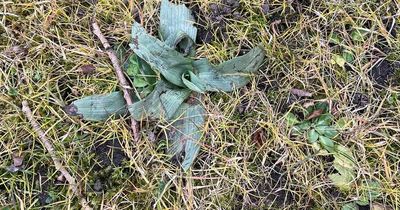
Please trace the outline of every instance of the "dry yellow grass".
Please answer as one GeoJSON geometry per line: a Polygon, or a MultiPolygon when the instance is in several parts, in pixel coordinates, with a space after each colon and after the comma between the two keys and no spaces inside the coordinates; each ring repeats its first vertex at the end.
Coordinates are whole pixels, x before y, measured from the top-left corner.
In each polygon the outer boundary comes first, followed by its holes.
{"type": "Polygon", "coordinates": [[[262,13],[264,0],[241,0],[238,12],[243,16],[239,20],[225,15],[225,38],[220,37],[221,30],[211,22],[211,4],[220,2],[214,0],[185,2],[193,7],[197,6],[206,15],[204,27],[209,27],[215,40],[198,44],[198,57],[208,57],[214,63],[230,58],[259,43],[263,44],[267,53],[265,64],[247,87],[230,94],[220,93],[205,96],[208,118],[201,152],[189,173],[183,173],[178,165],[165,154],[166,144],[162,137],[166,127],[162,122],[141,123],[143,138],[138,144],[132,141],[127,119],[112,119],[99,123],[91,123],[66,115],[62,108],[74,100],[88,95],[108,93],[118,88],[112,66],[102,49],[101,44],[90,30],[90,20],[95,17],[110,42],[116,49],[128,45],[130,37],[130,27],[135,18],[142,18],[143,24],[150,33],[157,34],[159,0],[131,1],[114,0],[56,1],[4,0],[0,4],[0,204],[5,209],[78,208],[79,203],[65,185],[55,180],[60,175],[21,111],[21,101],[27,100],[43,129],[54,144],[59,156],[66,160],[64,164],[83,187],[83,193],[95,208],[110,209],[339,209],[346,203],[357,199],[362,191],[359,183],[363,180],[375,180],[381,184],[380,195],[372,204],[379,204],[396,209],[400,208],[400,87],[400,70],[396,62],[400,57],[400,38],[390,33],[399,29],[399,1],[369,1],[270,0],[267,14],[262,13]],[[333,170],[331,156],[317,155],[304,138],[290,136],[284,117],[289,110],[300,110],[306,100],[296,100],[288,91],[293,88],[304,89],[314,94],[312,100],[329,101],[337,120],[344,119],[347,124],[341,131],[341,143],[351,148],[357,159],[357,178],[351,192],[339,192],[327,177],[333,170]],[[370,74],[382,59],[394,66],[392,80],[379,89],[370,74]],[[341,53],[341,47],[354,51],[354,62],[345,68],[332,63],[333,55],[341,53]],[[369,30],[363,42],[353,42],[351,32],[354,28],[365,28],[369,30]],[[18,172],[9,172],[14,156],[23,156],[23,163],[18,172]],[[343,47],[329,44],[329,38],[333,32],[343,37],[343,47]],[[78,71],[84,63],[96,66],[95,74],[85,75],[78,71]]]}

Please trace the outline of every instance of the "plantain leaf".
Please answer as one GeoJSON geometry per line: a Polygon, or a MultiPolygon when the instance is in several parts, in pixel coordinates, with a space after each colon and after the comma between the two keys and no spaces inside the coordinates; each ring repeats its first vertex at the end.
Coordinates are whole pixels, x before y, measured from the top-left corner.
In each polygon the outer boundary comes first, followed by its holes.
{"type": "Polygon", "coordinates": [[[163,0],[161,4],[160,17],[160,35],[166,44],[172,48],[176,49],[184,54],[185,56],[189,54],[194,55],[195,51],[194,46],[194,42],[196,39],[197,32],[197,28],[193,26],[195,22],[190,10],[186,6],[182,5],[178,5],[171,3],[167,0],[163,0]]]}
{"type": "Polygon", "coordinates": [[[138,23],[134,23],[132,27],[132,42],[130,46],[134,53],[150,65],[152,69],[158,70],[165,78],[167,80],[173,84],[182,87],[186,87],[182,80],[182,75],[188,71],[193,71],[192,60],[188,58],[186,58],[181,54],[166,44],[148,34],[138,23]]]}
{"type": "Polygon", "coordinates": [[[318,117],[316,121],[316,125],[318,126],[323,125],[327,126],[330,125],[333,119],[333,116],[329,113],[325,113],[327,114],[323,114],[318,117]]]}
{"type": "Polygon", "coordinates": [[[297,117],[296,115],[291,112],[288,112],[285,116],[286,121],[288,126],[292,126],[299,123],[300,122],[297,117]]]}
{"type": "Polygon", "coordinates": [[[334,159],[335,157],[333,165],[335,169],[336,169],[338,173],[328,175],[331,180],[335,185],[335,186],[344,191],[349,191],[351,186],[350,185],[353,180],[355,177],[355,160],[350,150],[342,145],[338,145],[336,148],[336,151],[333,153],[334,159]]]}
{"type": "Polygon", "coordinates": [[[151,120],[162,119],[168,120],[172,119],[175,113],[183,102],[190,94],[190,90],[177,88],[170,84],[162,80],[160,80],[156,85],[155,89],[147,97],[140,101],[135,103],[128,107],[131,114],[135,120],[141,120],[147,118],[151,120]]]}
{"type": "Polygon", "coordinates": [[[334,127],[330,126],[322,125],[318,125],[320,126],[316,126],[315,128],[318,133],[332,139],[336,137],[339,133],[338,132],[334,127]]]}
{"type": "Polygon", "coordinates": [[[325,149],[330,152],[333,152],[334,150],[334,146],[335,146],[333,141],[329,138],[322,135],[319,135],[319,141],[323,147],[325,149]]]}
{"type": "Polygon", "coordinates": [[[72,103],[64,108],[67,114],[74,116],[81,116],[84,120],[95,121],[100,121],[105,120],[114,115],[119,116],[126,114],[127,112],[125,101],[121,92],[111,92],[113,93],[102,95],[94,95],[85,97],[77,100],[72,103]]]}
{"type": "Polygon", "coordinates": [[[317,141],[319,136],[319,135],[314,129],[310,129],[312,130],[308,131],[307,136],[307,138],[310,144],[311,144],[317,141]]]}
{"type": "Polygon", "coordinates": [[[205,115],[205,110],[203,106],[199,104],[197,105],[192,105],[187,103],[183,103],[179,108],[174,117],[177,120],[172,124],[172,128],[168,135],[171,146],[167,152],[171,155],[178,155],[184,152],[184,157],[181,166],[185,172],[190,168],[200,149],[200,145],[199,142],[202,136],[201,128],[202,128],[205,120],[204,113],[205,115]]]}
{"type": "Polygon", "coordinates": [[[350,186],[350,182],[352,181],[352,177],[347,175],[342,175],[338,173],[334,173],[336,174],[329,174],[328,176],[335,186],[339,188],[340,190],[345,191],[349,191],[351,189],[350,186]]]}
{"type": "Polygon", "coordinates": [[[335,159],[334,162],[335,163],[344,167],[354,170],[356,166],[355,163],[356,162],[354,157],[352,153],[349,148],[346,147],[341,145],[337,145],[336,150],[336,151],[333,155],[335,159]]]}
{"type": "Polygon", "coordinates": [[[341,209],[342,210],[357,210],[359,209],[356,203],[354,202],[349,202],[351,203],[344,204],[341,209]]]}
{"type": "Polygon", "coordinates": [[[358,201],[355,202],[360,205],[367,205],[371,202],[377,199],[382,193],[382,187],[380,183],[376,181],[372,180],[363,180],[362,184],[360,185],[362,186],[361,195],[358,201]]]}
{"type": "Polygon", "coordinates": [[[293,130],[294,134],[298,134],[297,135],[302,133],[311,128],[311,126],[310,122],[306,121],[303,121],[303,122],[294,126],[293,125],[292,132],[293,130]]]}

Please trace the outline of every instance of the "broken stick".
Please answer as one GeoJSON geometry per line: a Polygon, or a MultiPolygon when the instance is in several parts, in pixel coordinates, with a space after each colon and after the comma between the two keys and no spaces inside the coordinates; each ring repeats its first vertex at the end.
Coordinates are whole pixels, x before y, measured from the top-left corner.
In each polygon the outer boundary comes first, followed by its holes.
{"type": "Polygon", "coordinates": [[[57,170],[61,172],[61,173],[66,179],[73,193],[80,199],[80,203],[83,209],[87,210],[91,210],[93,208],[91,208],[86,200],[81,193],[78,188],[78,186],[75,180],[61,163],[61,159],[57,157],[55,150],[51,142],[46,136],[44,132],[40,127],[38,123],[34,118],[31,110],[27,102],[28,101],[23,101],[22,104],[22,110],[29,121],[32,127],[36,133],[51,157],[57,170]]]}
{"type": "MultiPolygon", "coordinates": [[[[123,95],[126,102],[128,106],[132,105],[133,104],[133,100],[131,96],[130,91],[131,87],[126,79],[124,74],[122,70],[118,59],[114,51],[111,47],[107,40],[102,33],[99,26],[96,21],[93,21],[92,24],[93,29],[93,33],[97,36],[105,49],[106,52],[115,70],[116,75],[120,86],[123,92],[123,95]]],[[[134,139],[135,141],[139,140],[139,133],[138,126],[136,121],[132,116],[131,119],[131,127],[134,139]]]]}

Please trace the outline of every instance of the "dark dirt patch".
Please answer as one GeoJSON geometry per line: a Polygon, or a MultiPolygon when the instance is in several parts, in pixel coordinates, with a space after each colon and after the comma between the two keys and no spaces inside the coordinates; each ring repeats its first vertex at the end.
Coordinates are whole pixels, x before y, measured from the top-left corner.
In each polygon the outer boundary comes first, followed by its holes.
{"type": "Polygon", "coordinates": [[[95,161],[93,169],[94,175],[94,181],[91,185],[93,191],[98,192],[104,191],[108,189],[108,187],[113,187],[115,181],[110,179],[115,167],[121,167],[124,161],[128,159],[124,152],[119,141],[116,139],[112,139],[114,140],[110,140],[103,142],[98,142],[93,146],[92,151],[95,155],[94,159],[95,161]]]}
{"type": "Polygon", "coordinates": [[[396,68],[398,72],[400,66],[398,62],[394,62],[392,63],[386,60],[383,60],[372,68],[372,69],[369,73],[370,78],[374,81],[377,88],[382,88],[387,87],[391,85],[398,85],[399,81],[395,81],[396,68]]]}
{"type": "Polygon", "coordinates": [[[116,139],[112,139],[114,140],[110,140],[103,142],[97,142],[92,149],[92,152],[95,153],[95,159],[96,161],[94,169],[96,170],[104,169],[108,167],[119,167],[122,165],[123,161],[127,160],[127,157],[124,152],[119,141],[116,139]]]}
{"type": "MultiPolygon", "coordinates": [[[[279,104],[278,110],[280,113],[284,113],[288,112],[291,106],[296,103],[302,103],[307,101],[308,99],[308,97],[302,97],[289,93],[287,97],[285,98],[280,99],[285,101],[281,101],[280,106],[279,104]]],[[[296,110],[292,110],[293,113],[299,117],[299,119],[303,119],[307,116],[304,116],[304,113],[300,111],[295,109],[296,110]]]]}
{"type": "Polygon", "coordinates": [[[290,204],[294,202],[294,195],[289,191],[285,189],[285,185],[286,181],[287,178],[283,169],[281,165],[277,165],[272,168],[272,169],[269,176],[269,179],[265,180],[264,184],[258,186],[258,190],[260,194],[265,196],[266,198],[266,203],[268,206],[271,202],[272,203],[276,206],[285,206],[290,204]]]}
{"type": "Polygon", "coordinates": [[[48,174],[47,167],[48,166],[39,166],[36,173],[37,173],[37,177],[35,177],[35,179],[40,190],[40,193],[38,194],[39,204],[42,206],[46,205],[52,202],[52,198],[49,193],[48,190],[49,192],[50,187],[54,185],[54,180],[49,179],[47,175],[48,174]]]}
{"type": "Polygon", "coordinates": [[[241,20],[245,17],[242,11],[239,0],[223,0],[219,3],[213,3],[209,4],[209,11],[201,11],[197,4],[191,5],[187,5],[192,11],[195,19],[198,24],[198,34],[196,42],[199,43],[209,43],[215,40],[220,40],[226,38],[226,27],[229,21],[236,20],[241,20]]]}
{"type": "Polygon", "coordinates": [[[289,206],[295,203],[295,195],[289,191],[286,187],[287,178],[285,170],[281,164],[274,165],[273,162],[270,162],[271,167],[266,171],[262,177],[254,177],[255,180],[258,179],[260,180],[257,185],[255,192],[249,195],[250,203],[241,202],[239,201],[243,201],[243,198],[237,197],[238,201],[236,207],[243,208],[247,209],[257,207],[265,208],[268,207],[276,207],[274,208],[289,206]]]}
{"type": "Polygon", "coordinates": [[[352,110],[357,110],[362,113],[366,107],[370,102],[369,96],[367,94],[361,93],[355,93],[350,100],[349,108],[350,107],[352,107],[352,110]]]}
{"type": "Polygon", "coordinates": [[[370,205],[362,206],[358,205],[358,209],[361,210],[370,210],[371,209],[370,205]]]}

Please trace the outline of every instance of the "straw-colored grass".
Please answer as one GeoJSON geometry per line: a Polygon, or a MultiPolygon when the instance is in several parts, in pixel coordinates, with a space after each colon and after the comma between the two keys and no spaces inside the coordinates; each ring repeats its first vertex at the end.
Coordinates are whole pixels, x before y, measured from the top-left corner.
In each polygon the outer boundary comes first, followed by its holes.
{"type": "MultiPolygon", "coordinates": [[[[77,209],[80,203],[63,183],[56,180],[59,175],[51,159],[21,111],[21,101],[27,100],[41,125],[68,169],[79,182],[86,197],[95,209],[339,209],[346,203],[357,199],[363,190],[359,184],[363,180],[375,180],[381,184],[379,197],[370,204],[400,209],[400,85],[400,70],[396,69],[391,81],[383,88],[378,88],[369,73],[380,60],[386,59],[392,62],[400,59],[400,38],[391,35],[391,31],[398,30],[400,4],[394,0],[373,1],[270,0],[267,14],[262,13],[263,0],[240,0],[242,20],[226,20],[225,37],[219,36],[220,30],[211,26],[210,17],[202,17],[216,38],[209,43],[198,43],[197,56],[208,58],[215,63],[231,58],[259,43],[264,44],[267,57],[263,66],[249,85],[235,92],[205,95],[204,100],[208,115],[201,151],[190,172],[184,174],[177,163],[165,154],[166,144],[163,135],[167,128],[163,122],[141,122],[143,138],[138,142],[132,141],[128,119],[110,119],[105,122],[93,123],[68,116],[62,108],[77,98],[94,94],[109,93],[119,87],[111,64],[100,43],[90,30],[90,19],[96,18],[104,34],[115,48],[128,45],[130,38],[130,27],[136,16],[140,16],[145,27],[150,33],[157,35],[159,0],[132,1],[112,0],[48,0],[4,0],[0,4],[0,206],[12,209],[39,209],[43,207],[55,209],[77,209]],[[317,155],[305,138],[291,136],[284,118],[286,112],[300,109],[306,100],[295,100],[289,91],[293,88],[304,89],[314,95],[308,101],[318,100],[330,102],[336,120],[343,119],[348,123],[341,131],[340,143],[350,148],[357,159],[357,177],[350,192],[340,192],[327,177],[334,171],[331,156],[317,155]],[[353,51],[355,59],[351,66],[343,68],[331,62],[333,55],[340,53],[340,47],[328,43],[331,33],[339,34],[343,39],[343,46],[353,51]],[[108,162],[108,167],[97,167],[103,155],[125,154],[125,162],[118,164],[108,162]],[[369,32],[362,43],[352,41],[351,30],[355,28],[367,28],[369,32]],[[23,156],[23,163],[18,172],[10,172],[9,166],[13,164],[13,156],[23,156]],[[86,76],[79,71],[79,66],[90,64],[96,67],[95,73],[86,76]],[[116,140],[120,144],[111,144],[114,149],[108,149],[96,153],[96,148],[110,140],[116,140]],[[356,100],[361,94],[367,99],[361,107],[356,100]],[[123,152],[117,152],[120,145],[123,152]]],[[[201,9],[206,16],[210,16],[210,4],[220,1],[212,0],[186,2],[201,9]]]]}

